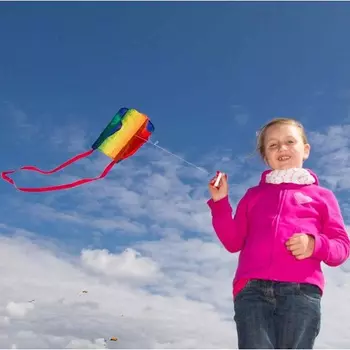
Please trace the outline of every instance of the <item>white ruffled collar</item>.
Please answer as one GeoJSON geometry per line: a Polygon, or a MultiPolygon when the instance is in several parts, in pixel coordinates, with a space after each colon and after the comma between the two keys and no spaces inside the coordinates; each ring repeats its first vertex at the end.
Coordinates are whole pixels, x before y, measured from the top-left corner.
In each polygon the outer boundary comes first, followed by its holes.
{"type": "Polygon", "coordinates": [[[285,183],[304,184],[312,184],[316,182],[316,179],[311,175],[309,171],[303,168],[291,168],[284,170],[274,170],[266,175],[266,183],[277,184],[285,183]]]}

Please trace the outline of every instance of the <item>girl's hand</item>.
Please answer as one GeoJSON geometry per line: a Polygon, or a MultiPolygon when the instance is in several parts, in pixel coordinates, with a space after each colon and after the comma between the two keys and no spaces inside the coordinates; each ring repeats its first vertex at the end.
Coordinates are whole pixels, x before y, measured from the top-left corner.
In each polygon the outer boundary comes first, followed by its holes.
{"type": "Polygon", "coordinates": [[[290,250],[293,255],[299,260],[305,259],[312,256],[314,250],[315,242],[314,238],[310,235],[303,233],[295,233],[286,243],[287,249],[290,250]]]}
{"type": "Polygon", "coordinates": [[[215,177],[210,180],[209,185],[209,191],[214,202],[218,201],[222,199],[228,195],[228,189],[227,176],[224,172],[218,185],[218,187],[215,187],[214,184],[218,176],[218,172],[215,177]]]}

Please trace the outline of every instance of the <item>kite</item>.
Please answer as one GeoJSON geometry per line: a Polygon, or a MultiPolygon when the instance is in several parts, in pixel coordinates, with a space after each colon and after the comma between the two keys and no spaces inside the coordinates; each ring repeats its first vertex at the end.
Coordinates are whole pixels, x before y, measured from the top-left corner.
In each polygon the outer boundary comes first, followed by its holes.
{"type": "Polygon", "coordinates": [[[105,177],[113,167],[114,165],[135,154],[149,139],[155,129],[148,116],[136,110],[122,107],[115,115],[107,126],[92,145],[90,150],[75,156],[50,171],[45,171],[33,166],[23,166],[18,170],[25,170],[37,172],[46,175],[52,174],[57,172],[75,162],[79,160],[87,157],[97,150],[101,152],[112,159],[99,176],[92,178],[81,179],[67,184],[53,186],[34,188],[17,187],[13,179],[8,176],[16,171],[14,170],[5,171],[1,173],[2,179],[13,185],[17,190],[25,192],[41,192],[54,191],[68,189],[82,185],[105,177]]]}

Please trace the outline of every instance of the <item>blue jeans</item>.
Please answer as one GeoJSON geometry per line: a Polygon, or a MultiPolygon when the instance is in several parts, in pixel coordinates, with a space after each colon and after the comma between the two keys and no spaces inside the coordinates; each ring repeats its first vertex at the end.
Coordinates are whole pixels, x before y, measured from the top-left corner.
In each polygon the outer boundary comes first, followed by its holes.
{"type": "Polygon", "coordinates": [[[234,319],[236,323],[239,349],[312,349],[316,338],[320,330],[321,306],[321,292],[318,287],[310,284],[288,283],[260,280],[250,280],[245,288],[236,295],[234,302],[234,319]]]}

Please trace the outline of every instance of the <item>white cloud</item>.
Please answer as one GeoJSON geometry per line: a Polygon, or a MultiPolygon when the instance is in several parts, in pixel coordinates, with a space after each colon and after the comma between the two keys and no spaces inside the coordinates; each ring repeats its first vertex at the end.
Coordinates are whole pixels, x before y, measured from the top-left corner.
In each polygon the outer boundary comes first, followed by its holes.
{"type": "MultiPolygon", "coordinates": [[[[16,309],[16,317],[0,306],[0,317],[9,317],[7,325],[0,331],[0,335],[8,335],[0,338],[0,347],[10,347],[12,343],[20,347],[65,347],[69,344],[79,346],[96,346],[96,339],[107,338],[114,336],[118,337],[118,347],[126,348],[131,347],[226,347],[232,345],[234,338],[231,321],[224,320],[218,311],[210,304],[210,300],[199,302],[194,299],[171,293],[172,288],[186,290],[186,285],[171,287],[172,275],[164,276],[157,282],[160,287],[166,279],[169,289],[166,295],[155,295],[135,284],[130,277],[143,281],[158,272],[160,260],[156,260],[153,253],[146,256],[135,257],[134,250],[120,255],[109,253],[106,265],[99,260],[87,258],[86,252],[82,252],[81,257],[84,263],[88,260],[89,267],[96,266],[92,274],[74,259],[66,260],[56,256],[56,252],[33,244],[25,239],[2,237],[0,241],[0,254],[6,253],[13,258],[6,264],[1,267],[2,276],[9,276],[0,281],[3,305],[11,305],[12,310],[16,309]],[[125,276],[119,270],[125,265],[131,274],[125,276]],[[28,307],[32,309],[27,313],[18,311],[28,307]],[[81,290],[88,290],[87,294],[78,295],[81,290]],[[35,303],[29,303],[29,299],[35,299],[35,303]],[[108,279],[99,277],[105,277],[107,271],[108,279]]],[[[184,274],[188,267],[184,266],[177,271],[184,274]]],[[[97,250],[96,255],[100,256],[101,252],[97,250]]],[[[166,269],[162,271],[167,274],[166,269]]]]}
{"type": "Polygon", "coordinates": [[[106,341],[107,340],[103,338],[99,338],[91,341],[90,340],[82,339],[74,339],[69,342],[66,347],[66,348],[71,349],[98,349],[105,348],[106,341]]]}
{"type": "Polygon", "coordinates": [[[8,313],[10,317],[14,317],[23,318],[26,316],[29,311],[34,309],[34,305],[31,303],[18,303],[10,301],[6,306],[6,310],[8,313]]]}
{"type": "Polygon", "coordinates": [[[234,119],[237,124],[242,126],[246,125],[249,120],[249,115],[245,107],[242,107],[244,106],[234,104],[234,105],[231,106],[232,112],[233,110],[234,119]]]}
{"type": "MultiPolygon", "coordinates": [[[[28,140],[32,137],[37,133],[39,129],[30,119],[26,112],[20,108],[9,102],[3,102],[0,107],[0,116],[7,120],[11,121],[17,130],[20,131],[21,140],[25,139],[28,140]]],[[[16,140],[15,138],[12,142],[16,140]]]]}
{"type": "Polygon", "coordinates": [[[10,321],[10,320],[8,316],[1,316],[0,319],[0,326],[4,327],[5,326],[9,325],[10,321]]]}
{"type": "MultiPolygon", "coordinates": [[[[60,257],[57,252],[19,237],[1,237],[0,242],[0,256],[7,261],[0,266],[1,275],[7,277],[1,279],[2,301],[0,305],[0,318],[2,325],[0,332],[0,347],[10,347],[15,343],[17,347],[74,348],[103,348],[103,340],[113,336],[118,337],[118,342],[106,342],[107,347],[138,348],[231,348],[235,346],[235,331],[232,319],[231,280],[238,256],[228,254],[216,243],[204,242],[200,239],[165,238],[159,241],[141,242],[131,249],[120,254],[98,250],[83,250],[80,257],[81,263],[73,257],[60,257]],[[88,290],[87,294],[82,294],[81,290],[88,290]]],[[[341,320],[346,318],[349,311],[350,286],[347,274],[340,269],[326,269],[327,285],[323,303],[323,317],[321,334],[316,347],[344,348],[349,346],[348,325],[341,320]]]]}
{"type": "Polygon", "coordinates": [[[151,258],[143,257],[138,252],[131,248],[128,248],[119,255],[110,254],[106,249],[96,250],[82,250],[81,259],[83,266],[98,274],[103,274],[110,277],[115,277],[117,278],[140,282],[150,282],[157,278],[160,271],[159,267],[151,258]]]}
{"type": "Polygon", "coordinates": [[[329,127],[324,131],[315,131],[310,133],[310,141],[312,148],[312,159],[314,159],[319,170],[319,178],[325,182],[325,184],[335,191],[348,190],[350,189],[350,140],[348,136],[350,131],[350,125],[334,125],[329,127]]]}
{"type": "MultiPolygon", "coordinates": [[[[140,162],[141,156],[136,156],[116,165],[106,179],[68,191],[58,192],[45,196],[45,204],[36,203],[28,197],[24,199],[26,203],[20,202],[15,204],[16,210],[26,214],[30,213],[33,219],[50,222],[54,221],[70,223],[94,228],[105,231],[119,230],[125,232],[136,234],[144,234],[148,231],[141,220],[146,220],[167,227],[175,227],[180,229],[211,234],[211,226],[206,203],[207,178],[200,178],[196,174],[192,177],[190,173],[185,174],[187,181],[183,180],[181,171],[171,166],[164,166],[163,160],[170,160],[170,156],[161,155],[156,151],[148,149],[140,151],[141,155],[147,154],[163,165],[157,170],[140,162]],[[68,208],[64,208],[63,200],[70,204],[68,208]],[[72,202],[77,204],[72,208],[72,202]]],[[[96,176],[110,160],[102,154],[97,154],[76,167],[69,167],[62,175],[49,177],[50,184],[65,183],[84,177],[96,176]]],[[[48,178],[40,180],[47,184],[48,178]]]]}
{"type": "MultiPolygon", "coordinates": [[[[65,151],[72,153],[76,153],[86,151],[91,147],[92,143],[93,142],[89,142],[89,136],[85,131],[83,125],[77,125],[71,124],[68,126],[64,125],[59,126],[54,129],[51,136],[50,140],[56,147],[60,148],[64,148],[65,151]]],[[[96,138],[99,136],[97,134],[96,138]]]]}

